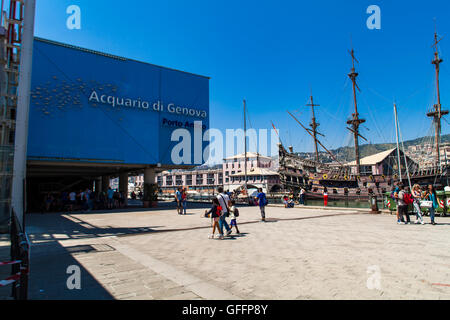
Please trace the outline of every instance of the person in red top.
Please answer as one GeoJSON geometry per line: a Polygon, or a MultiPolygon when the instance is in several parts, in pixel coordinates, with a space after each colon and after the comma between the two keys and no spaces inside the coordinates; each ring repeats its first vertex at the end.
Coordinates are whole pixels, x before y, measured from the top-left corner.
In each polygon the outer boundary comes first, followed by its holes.
{"type": "Polygon", "coordinates": [[[183,188],[181,197],[182,199],[182,204],[184,215],[186,215],[187,201],[187,195],[186,188],[183,188]]]}
{"type": "Polygon", "coordinates": [[[325,186],[323,190],[324,206],[327,206],[328,204],[328,192],[326,187],[325,186]]]}

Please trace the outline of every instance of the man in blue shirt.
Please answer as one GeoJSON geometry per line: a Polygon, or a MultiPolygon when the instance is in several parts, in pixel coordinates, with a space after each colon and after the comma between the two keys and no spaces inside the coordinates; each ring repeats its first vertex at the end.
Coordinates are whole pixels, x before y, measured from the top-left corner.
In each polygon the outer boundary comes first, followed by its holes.
{"type": "Polygon", "coordinates": [[[267,204],[266,194],[263,192],[262,188],[259,188],[258,191],[259,192],[256,198],[259,202],[259,205],[261,213],[262,221],[265,222],[265,207],[267,204]]]}
{"type": "Polygon", "coordinates": [[[181,187],[178,187],[176,192],[175,195],[175,199],[177,203],[177,213],[181,215],[182,213],[182,198],[181,187]]]}
{"type": "Polygon", "coordinates": [[[113,208],[114,200],[113,198],[114,194],[114,190],[112,190],[109,186],[107,193],[108,209],[112,209],[113,208]]]}

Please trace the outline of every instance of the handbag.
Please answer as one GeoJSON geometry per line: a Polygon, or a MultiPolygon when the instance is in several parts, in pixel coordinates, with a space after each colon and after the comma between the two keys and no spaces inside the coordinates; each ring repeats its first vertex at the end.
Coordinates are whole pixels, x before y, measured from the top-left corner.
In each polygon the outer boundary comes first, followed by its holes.
{"type": "Polygon", "coordinates": [[[424,208],[429,208],[433,207],[433,205],[432,201],[427,200],[423,200],[421,201],[420,202],[420,206],[424,208]]]}

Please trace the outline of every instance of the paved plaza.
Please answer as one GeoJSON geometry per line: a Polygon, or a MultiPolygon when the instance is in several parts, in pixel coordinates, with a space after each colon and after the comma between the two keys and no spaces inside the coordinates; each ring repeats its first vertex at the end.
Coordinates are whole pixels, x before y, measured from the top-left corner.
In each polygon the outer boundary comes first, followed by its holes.
{"type": "Polygon", "coordinates": [[[259,221],[259,209],[254,207],[242,207],[239,219],[241,235],[221,240],[207,239],[210,232],[210,219],[200,217],[205,209],[198,205],[188,211],[188,216],[179,216],[170,206],[152,210],[136,209],[132,211],[64,214],[27,215],[28,231],[32,242],[31,259],[31,274],[29,295],[31,299],[339,299],[450,299],[450,218],[437,218],[438,225],[396,225],[395,217],[388,214],[372,215],[361,211],[340,209],[328,210],[299,208],[289,209],[270,206],[266,209],[268,220],[265,224],[259,221]],[[80,266],[81,275],[81,289],[68,290],[66,282],[69,276],[66,271],[70,265],[80,266]]]}

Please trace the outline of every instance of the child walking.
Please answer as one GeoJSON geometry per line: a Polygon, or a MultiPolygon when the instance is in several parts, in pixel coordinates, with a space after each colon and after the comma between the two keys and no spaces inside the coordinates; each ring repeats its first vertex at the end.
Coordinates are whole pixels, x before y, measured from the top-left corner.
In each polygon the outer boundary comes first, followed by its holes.
{"type": "MultiPolygon", "coordinates": [[[[205,217],[211,216],[212,228],[212,233],[209,237],[209,239],[214,239],[215,231],[217,227],[218,232],[220,233],[219,223],[219,219],[221,215],[222,209],[217,198],[213,198],[212,203],[213,203],[212,208],[208,211],[207,209],[205,212],[205,217]]],[[[221,235],[219,239],[223,239],[223,235],[221,235]]]]}
{"type": "Polygon", "coordinates": [[[235,219],[239,216],[239,212],[238,208],[236,208],[235,204],[235,200],[232,200],[231,203],[232,205],[230,209],[230,217],[231,221],[230,225],[230,229],[234,228],[232,227],[234,226],[238,235],[240,232],[237,225],[237,219],[235,219]]]}

